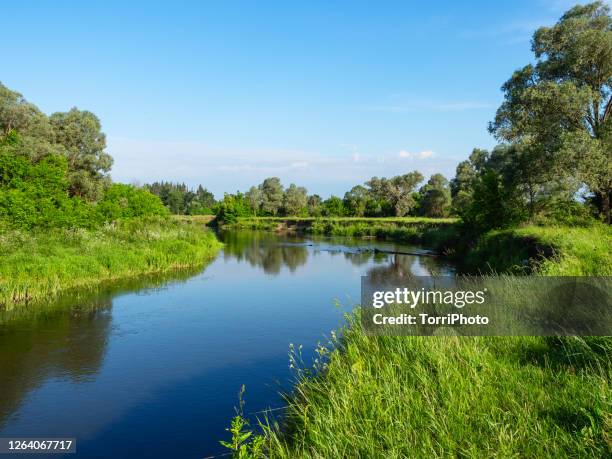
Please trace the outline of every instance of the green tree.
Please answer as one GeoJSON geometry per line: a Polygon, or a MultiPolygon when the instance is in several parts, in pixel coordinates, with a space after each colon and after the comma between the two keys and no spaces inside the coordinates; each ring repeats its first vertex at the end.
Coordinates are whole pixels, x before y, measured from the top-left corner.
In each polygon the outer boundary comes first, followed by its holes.
{"type": "Polygon", "coordinates": [[[474,230],[483,232],[488,230],[509,227],[521,221],[524,217],[521,205],[518,204],[517,199],[512,190],[504,187],[502,179],[499,173],[491,169],[487,169],[474,182],[474,190],[473,197],[469,205],[461,216],[466,224],[474,230]]]}
{"type": "Polygon", "coordinates": [[[392,208],[395,216],[406,216],[417,204],[413,194],[417,185],[424,179],[422,175],[419,171],[414,171],[403,175],[393,177],[390,179],[373,177],[370,181],[366,182],[373,197],[380,201],[387,201],[392,208]]]}
{"type": "Polygon", "coordinates": [[[283,202],[283,207],[286,215],[293,216],[300,215],[306,211],[307,203],[307,190],[303,187],[299,187],[294,184],[291,184],[285,191],[283,202]]]}
{"type": "Polygon", "coordinates": [[[262,205],[262,193],[260,188],[256,186],[252,186],[249,190],[245,195],[248,202],[253,211],[253,215],[257,215],[257,214],[260,209],[262,205]]]}
{"type": "Polygon", "coordinates": [[[244,194],[239,192],[235,194],[225,193],[223,200],[217,203],[215,211],[218,221],[229,224],[234,223],[241,217],[247,217],[252,214],[252,210],[244,194]]]}
{"type": "Polygon", "coordinates": [[[308,213],[311,216],[320,216],[322,212],[321,203],[322,205],[322,198],[317,194],[309,196],[307,201],[308,213]]]}
{"type": "Polygon", "coordinates": [[[93,113],[73,108],[69,111],[55,113],[50,116],[49,120],[53,129],[53,137],[54,143],[62,145],[65,151],[68,161],[71,194],[92,201],[99,199],[110,180],[107,174],[112,166],[112,158],[104,150],[106,146],[105,136],[101,131],[101,125],[99,120],[93,113]]]}
{"type": "Polygon", "coordinates": [[[346,192],[344,198],[344,206],[348,215],[360,217],[364,216],[368,202],[371,198],[368,189],[360,185],[358,185],[353,187],[350,191],[346,192]]]}
{"type": "Polygon", "coordinates": [[[339,217],[345,215],[345,211],[342,199],[336,196],[332,196],[326,200],[322,204],[322,215],[330,217],[339,217]]]}
{"type": "Polygon", "coordinates": [[[444,217],[448,216],[450,210],[451,200],[450,189],[448,180],[443,175],[438,173],[439,174],[433,174],[428,181],[420,190],[421,197],[420,210],[423,215],[429,217],[444,217]]]}
{"type": "Polygon", "coordinates": [[[506,97],[489,129],[500,140],[538,146],[532,151],[541,157],[540,166],[557,174],[571,174],[578,178],[594,193],[600,196],[601,212],[610,223],[610,201],[612,193],[612,57],[612,20],[609,7],[600,1],[584,5],[579,5],[567,11],[554,26],[538,28],[533,37],[532,49],[536,58],[536,65],[529,64],[516,72],[502,87],[506,97]]]}
{"type": "Polygon", "coordinates": [[[261,185],[262,199],[262,210],[267,213],[275,216],[282,207],[284,194],[282,185],[280,179],[276,177],[269,178],[266,178],[261,185]]]}

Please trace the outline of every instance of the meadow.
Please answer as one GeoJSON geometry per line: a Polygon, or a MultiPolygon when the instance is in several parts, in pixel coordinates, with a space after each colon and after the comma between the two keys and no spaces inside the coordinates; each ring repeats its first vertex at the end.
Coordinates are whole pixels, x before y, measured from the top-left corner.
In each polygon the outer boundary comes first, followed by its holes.
{"type": "Polygon", "coordinates": [[[76,228],[56,228],[27,231],[6,227],[0,231],[0,251],[3,255],[0,259],[0,307],[7,309],[26,302],[52,299],[60,293],[77,288],[93,289],[104,283],[146,274],[165,273],[181,269],[202,266],[216,255],[221,245],[212,232],[195,223],[183,222],[163,217],[149,217],[126,220],[121,220],[92,229],[76,228]]]}

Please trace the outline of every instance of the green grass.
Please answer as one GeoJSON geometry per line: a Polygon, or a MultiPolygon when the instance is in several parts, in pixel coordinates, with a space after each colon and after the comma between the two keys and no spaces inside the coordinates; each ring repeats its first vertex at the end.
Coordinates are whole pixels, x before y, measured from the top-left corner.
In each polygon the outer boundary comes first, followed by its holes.
{"type": "Polygon", "coordinates": [[[103,283],[146,274],[165,273],[180,269],[200,266],[215,256],[221,245],[210,231],[203,230],[202,225],[190,224],[171,219],[156,218],[143,220],[120,221],[92,231],[80,229],[26,232],[4,228],[0,232],[0,307],[8,309],[19,303],[49,299],[65,291],[80,288],[93,288],[103,283]]]}
{"type": "Polygon", "coordinates": [[[544,275],[573,276],[593,275],[608,276],[612,275],[612,226],[601,224],[595,224],[589,227],[528,227],[515,230],[515,234],[524,237],[532,237],[540,243],[552,248],[553,255],[542,260],[538,269],[544,275]]]}
{"type": "Polygon", "coordinates": [[[368,337],[361,331],[357,316],[351,315],[341,338],[330,343],[330,351],[320,349],[321,359],[314,371],[314,375],[302,372],[292,394],[287,397],[288,406],[281,429],[276,423],[264,423],[262,455],[269,457],[296,458],[362,457],[366,458],[459,457],[603,457],[612,452],[611,367],[612,348],[610,340],[605,338],[563,338],[368,337]]]}
{"type": "Polygon", "coordinates": [[[238,229],[277,231],[294,231],[313,234],[332,236],[363,237],[370,237],[408,243],[417,243],[422,242],[424,235],[431,232],[451,227],[458,220],[451,218],[444,218],[436,219],[432,218],[410,217],[369,218],[351,217],[253,217],[249,218],[240,218],[232,227],[238,229]]]}
{"type": "MultiPolygon", "coordinates": [[[[346,316],[348,325],[325,346],[318,348],[319,357],[312,368],[307,368],[293,352],[291,362],[297,369],[297,380],[291,393],[286,395],[287,408],[278,424],[270,414],[261,421],[262,434],[245,441],[248,455],[257,457],[300,458],[356,457],[370,458],[491,457],[611,457],[612,450],[612,337],[578,337],[369,337],[361,330],[358,310],[346,316]]],[[[429,238],[433,246],[451,248],[456,258],[463,256],[472,269],[484,271],[535,273],[543,275],[612,275],[612,228],[599,224],[584,228],[527,226],[522,228],[490,232],[473,242],[452,223],[424,233],[416,231],[421,240],[429,238]]],[[[394,236],[391,229],[385,236],[394,236]]]]}

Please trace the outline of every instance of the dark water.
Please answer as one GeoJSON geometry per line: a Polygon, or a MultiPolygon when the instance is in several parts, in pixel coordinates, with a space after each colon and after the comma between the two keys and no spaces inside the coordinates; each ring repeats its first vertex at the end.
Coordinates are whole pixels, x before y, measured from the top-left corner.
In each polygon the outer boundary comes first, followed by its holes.
{"type": "Polygon", "coordinates": [[[291,374],[288,365],[288,343],[303,344],[305,360],[309,363],[314,346],[342,323],[343,310],[333,304],[336,298],[347,310],[359,301],[360,276],[400,272],[424,275],[430,272],[447,273],[451,270],[430,257],[375,252],[369,249],[419,251],[415,248],[361,240],[339,239],[307,239],[252,232],[222,234],[226,247],[207,268],[168,279],[146,279],[115,285],[93,296],[68,297],[55,304],[28,308],[0,315],[0,437],[76,437],[78,457],[100,457],[195,458],[225,453],[217,441],[227,438],[226,426],[233,415],[241,385],[246,384],[245,413],[283,406],[278,391],[290,387],[291,374]]]}

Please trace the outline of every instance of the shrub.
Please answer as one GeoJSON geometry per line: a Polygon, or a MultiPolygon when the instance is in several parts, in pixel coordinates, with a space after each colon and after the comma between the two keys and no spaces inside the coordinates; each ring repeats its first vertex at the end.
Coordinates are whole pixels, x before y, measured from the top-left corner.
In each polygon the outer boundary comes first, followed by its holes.
{"type": "Polygon", "coordinates": [[[105,194],[103,199],[97,204],[97,210],[102,219],[106,221],[110,221],[123,218],[130,218],[146,216],[163,216],[168,214],[168,210],[164,206],[158,196],[155,195],[145,189],[125,184],[113,184],[108,189],[105,194]]]}

